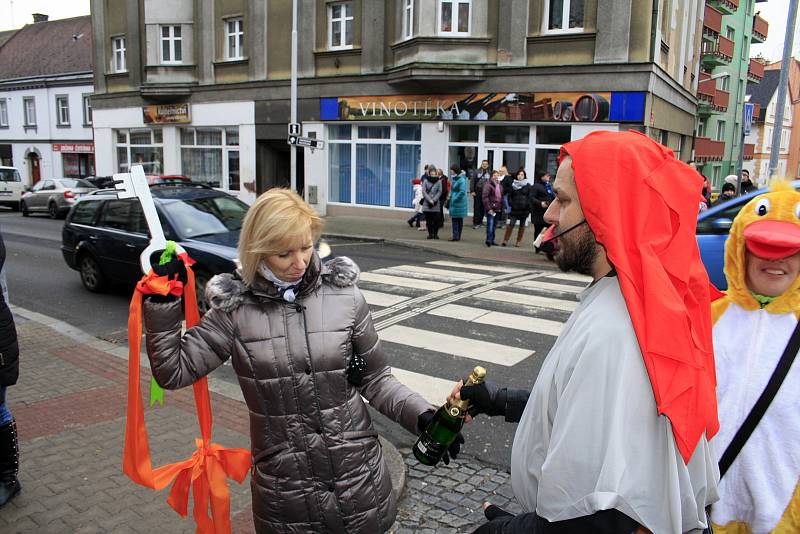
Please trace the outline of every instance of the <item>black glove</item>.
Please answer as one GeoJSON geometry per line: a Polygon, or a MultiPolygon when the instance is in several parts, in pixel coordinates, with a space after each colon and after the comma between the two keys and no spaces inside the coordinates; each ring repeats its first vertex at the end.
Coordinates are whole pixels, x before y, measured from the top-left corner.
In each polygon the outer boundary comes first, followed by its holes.
{"type": "MultiPolygon", "coordinates": [[[[445,452],[441,460],[448,466],[450,462],[450,458],[456,459],[460,451],[461,445],[465,443],[465,440],[460,432],[456,435],[455,439],[445,452]]],[[[434,417],[435,411],[433,410],[428,410],[418,415],[418,425],[417,425],[419,433],[423,432],[429,425],[434,417]]]]}
{"type": "Polygon", "coordinates": [[[506,411],[506,406],[507,388],[500,389],[491,381],[487,380],[477,385],[463,385],[460,391],[461,398],[470,402],[468,413],[473,417],[482,413],[491,416],[505,415],[506,411]]]}
{"type": "Polygon", "coordinates": [[[166,263],[159,265],[157,262],[152,264],[153,271],[160,276],[168,276],[170,280],[176,278],[185,284],[187,283],[187,273],[184,262],[176,256],[166,263]]]}

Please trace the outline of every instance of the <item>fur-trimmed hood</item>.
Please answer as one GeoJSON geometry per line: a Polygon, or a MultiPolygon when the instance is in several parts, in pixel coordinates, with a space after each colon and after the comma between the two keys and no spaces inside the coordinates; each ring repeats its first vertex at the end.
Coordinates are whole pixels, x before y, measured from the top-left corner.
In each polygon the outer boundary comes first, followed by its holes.
{"type": "MultiPolygon", "coordinates": [[[[212,277],[206,285],[205,296],[210,308],[228,312],[235,309],[249,297],[261,297],[277,300],[281,300],[277,290],[273,284],[259,276],[252,287],[248,287],[242,279],[238,270],[233,273],[223,273],[212,277]]],[[[311,293],[318,288],[320,284],[325,283],[335,287],[346,287],[356,285],[360,276],[360,269],[354,261],[347,257],[337,257],[325,262],[321,262],[315,253],[301,284],[300,295],[311,293]]]]}

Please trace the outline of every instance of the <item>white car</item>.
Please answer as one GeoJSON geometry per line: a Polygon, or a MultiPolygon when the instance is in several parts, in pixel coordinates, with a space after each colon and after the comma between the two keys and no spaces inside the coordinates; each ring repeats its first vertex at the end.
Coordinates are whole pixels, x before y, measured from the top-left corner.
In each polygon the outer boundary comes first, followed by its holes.
{"type": "Polygon", "coordinates": [[[0,166],[0,205],[10,207],[19,212],[21,197],[25,190],[19,171],[15,167],[0,166]]]}

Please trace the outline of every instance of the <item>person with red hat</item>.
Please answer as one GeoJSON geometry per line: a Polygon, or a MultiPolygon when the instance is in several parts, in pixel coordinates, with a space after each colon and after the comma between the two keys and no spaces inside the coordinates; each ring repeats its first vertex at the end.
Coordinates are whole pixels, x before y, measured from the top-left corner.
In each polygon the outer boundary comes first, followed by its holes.
{"type": "Polygon", "coordinates": [[[800,364],[794,362],[800,345],[798,322],[800,311],[800,195],[786,182],[775,184],[770,192],[757,196],[743,207],[733,222],[725,250],[725,272],[728,283],[727,293],[712,304],[713,331],[718,387],[720,431],[713,444],[720,459],[720,501],[711,507],[715,534],[800,532],[800,387],[800,364]]]}
{"type": "Polygon", "coordinates": [[[702,187],[700,175],[675,158],[672,151],[638,132],[596,132],[563,146],[553,190],[557,194],[544,216],[555,247],[555,260],[561,269],[591,275],[593,283],[579,295],[579,303],[544,362],[531,391],[500,388],[490,382],[475,386],[456,386],[452,396],[470,400],[472,414],[504,415],[507,421],[519,421],[512,448],[511,477],[514,494],[525,513],[513,516],[485,502],[486,522],[475,533],[625,532],[703,533],[709,526],[705,508],[717,500],[718,466],[709,442],[718,429],[711,323],[710,285],[695,239],[697,205],[702,187]]]}

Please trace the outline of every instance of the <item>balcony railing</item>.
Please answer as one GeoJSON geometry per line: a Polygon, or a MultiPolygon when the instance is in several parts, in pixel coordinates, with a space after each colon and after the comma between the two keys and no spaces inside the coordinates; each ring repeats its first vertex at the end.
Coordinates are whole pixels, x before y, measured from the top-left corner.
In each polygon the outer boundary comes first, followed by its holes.
{"type": "Polygon", "coordinates": [[[739,0],[707,0],[707,3],[711,5],[726,15],[732,15],[738,10],[739,0]]]}
{"type": "Polygon", "coordinates": [[[710,102],[713,101],[716,91],[716,80],[712,79],[709,79],[708,75],[701,73],[700,76],[700,81],[698,85],[698,99],[701,100],[710,102]]]}
{"type": "Polygon", "coordinates": [[[719,11],[707,4],[705,8],[703,26],[703,33],[715,37],[721,33],[722,25],[722,18],[723,14],[719,11]]]}
{"type": "Polygon", "coordinates": [[[748,70],[748,79],[755,82],[759,82],[763,79],[765,70],[764,64],[755,59],[750,59],[748,70]]]}
{"type": "Polygon", "coordinates": [[[754,156],[755,144],[744,143],[743,159],[746,160],[750,160],[754,159],[754,156]]]}
{"type": "Polygon", "coordinates": [[[702,42],[701,49],[701,60],[706,68],[712,68],[717,66],[729,64],[733,57],[733,51],[734,45],[732,41],[722,36],[718,36],[714,41],[710,41],[706,40],[702,42]]]}
{"type": "Polygon", "coordinates": [[[704,137],[697,137],[695,141],[695,161],[719,161],[723,160],[725,144],[723,141],[717,141],[704,137]]]}
{"type": "Polygon", "coordinates": [[[767,21],[758,15],[753,16],[753,26],[752,41],[762,43],[766,41],[768,36],[768,32],[769,26],[767,21]]]}
{"type": "Polygon", "coordinates": [[[715,110],[722,112],[726,111],[728,107],[730,98],[730,92],[719,89],[716,89],[712,104],[715,110]]]}
{"type": "Polygon", "coordinates": [[[759,103],[754,103],[753,114],[753,122],[760,122],[760,118],[759,120],[760,115],[761,107],[759,103]]]}

